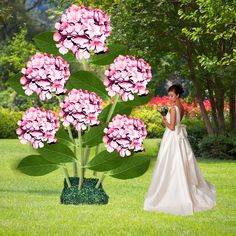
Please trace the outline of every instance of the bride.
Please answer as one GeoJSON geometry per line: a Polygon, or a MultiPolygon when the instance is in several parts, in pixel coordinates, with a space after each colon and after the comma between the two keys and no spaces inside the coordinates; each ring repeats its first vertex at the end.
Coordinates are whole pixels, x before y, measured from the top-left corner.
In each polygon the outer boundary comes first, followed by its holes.
{"type": "Polygon", "coordinates": [[[194,212],[204,211],[216,207],[216,191],[215,187],[205,180],[196,160],[193,152],[187,137],[186,126],[180,123],[184,115],[184,108],[179,99],[184,90],[181,85],[176,84],[169,87],[168,92],[169,99],[174,103],[170,110],[164,118],[162,115],[162,120],[166,127],[161,143],[151,182],[147,193],[145,193],[144,210],[168,213],[179,215],[193,215],[194,212]]]}

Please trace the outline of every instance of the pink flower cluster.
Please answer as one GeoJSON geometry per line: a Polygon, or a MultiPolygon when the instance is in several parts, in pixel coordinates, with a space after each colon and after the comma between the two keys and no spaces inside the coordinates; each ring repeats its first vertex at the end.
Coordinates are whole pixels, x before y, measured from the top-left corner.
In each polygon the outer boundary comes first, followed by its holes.
{"type": "Polygon", "coordinates": [[[65,126],[69,126],[71,124],[74,126],[77,131],[85,130],[87,128],[87,124],[90,124],[91,126],[96,125],[100,123],[101,122],[97,120],[99,114],[102,110],[102,100],[97,94],[93,92],[89,92],[86,90],[78,89],[80,90],[72,89],[64,99],[64,101],[60,103],[61,111],[60,109],[59,116],[63,118],[61,119],[63,122],[64,127],[65,126]]]}
{"type": "Polygon", "coordinates": [[[37,53],[31,57],[27,64],[26,68],[22,68],[21,72],[25,75],[20,79],[20,83],[22,84],[26,94],[31,95],[34,91],[38,95],[40,99],[44,101],[44,100],[52,98],[52,92],[55,92],[56,94],[60,94],[65,92],[64,86],[66,82],[70,77],[69,64],[59,56],[55,58],[52,54],[48,55],[47,53],[37,53]]]}
{"type": "Polygon", "coordinates": [[[129,116],[117,114],[108,125],[108,128],[105,128],[104,131],[106,134],[103,138],[103,142],[104,142],[108,152],[112,152],[116,149],[122,157],[131,155],[131,149],[134,149],[135,152],[144,150],[144,147],[142,146],[141,145],[147,134],[146,126],[144,122],[141,120],[137,118],[133,118],[129,116]]]}
{"type": "Polygon", "coordinates": [[[136,59],[133,57],[119,55],[110,66],[109,70],[105,70],[106,79],[103,82],[108,92],[109,96],[113,97],[117,93],[120,95],[123,101],[132,100],[134,99],[134,93],[138,93],[138,95],[148,95],[150,91],[146,90],[147,83],[152,79],[151,69],[150,65],[142,59],[136,59]]]}
{"type": "Polygon", "coordinates": [[[57,142],[55,135],[58,130],[60,126],[57,116],[51,111],[38,108],[31,107],[23,114],[22,119],[16,123],[20,126],[19,127],[16,131],[22,144],[26,144],[28,140],[29,141],[35,149],[44,147],[44,142],[47,141],[47,143],[52,143],[57,142]]]}
{"type": "Polygon", "coordinates": [[[66,14],[63,14],[60,21],[55,24],[55,27],[57,30],[53,37],[54,41],[59,42],[55,45],[58,47],[61,54],[66,54],[70,49],[79,61],[84,58],[88,59],[90,56],[90,51],[95,49],[95,53],[104,52],[108,50],[108,48],[104,46],[106,38],[110,35],[111,31],[110,20],[108,16],[104,12],[99,9],[95,9],[95,10],[91,7],[84,7],[84,5],[78,6],[74,4],[66,10],[66,14]]]}

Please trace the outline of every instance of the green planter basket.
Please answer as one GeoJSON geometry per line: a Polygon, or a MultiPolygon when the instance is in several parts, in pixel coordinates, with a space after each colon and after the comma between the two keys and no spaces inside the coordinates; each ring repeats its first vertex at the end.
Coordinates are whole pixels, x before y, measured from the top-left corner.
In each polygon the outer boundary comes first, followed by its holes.
{"type": "Polygon", "coordinates": [[[102,186],[102,182],[99,187],[100,188],[95,188],[96,184],[97,184],[98,180],[97,178],[84,178],[81,190],[78,189],[79,179],[78,177],[69,177],[69,179],[71,183],[71,187],[69,189],[65,178],[64,181],[64,187],[60,197],[60,200],[61,204],[72,204],[76,205],[81,204],[95,204],[99,205],[108,203],[109,196],[106,194],[102,186]]]}

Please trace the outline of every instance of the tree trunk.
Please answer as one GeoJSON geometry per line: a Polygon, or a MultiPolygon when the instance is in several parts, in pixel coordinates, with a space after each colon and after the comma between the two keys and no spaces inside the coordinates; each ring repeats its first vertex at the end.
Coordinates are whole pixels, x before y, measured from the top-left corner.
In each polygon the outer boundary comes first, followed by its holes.
{"type": "Polygon", "coordinates": [[[212,109],[212,115],[213,121],[215,125],[215,131],[213,132],[217,133],[219,132],[219,128],[218,123],[216,109],[216,104],[215,99],[213,93],[213,88],[212,84],[213,82],[208,78],[206,78],[207,82],[207,88],[209,93],[209,97],[212,109]]]}
{"type": "Polygon", "coordinates": [[[213,129],[209,118],[205,107],[203,101],[202,93],[201,88],[199,82],[196,77],[195,69],[193,63],[193,52],[191,42],[190,43],[187,39],[186,43],[187,55],[187,61],[190,72],[191,78],[195,87],[196,92],[196,96],[197,100],[199,103],[201,112],[206,128],[209,135],[214,135],[214,131],[213,129]]]}
{"type": "Polygon", "coordinates": [[[235,124],[236,116],[235,107],[236,103],[235,98],[236,91],[235,86],[231,86],[230,88],[229,95],[229,99],[230,115],[230,132],[231,134],[235,133],[236,129],[235,128],[235,124]]]}
{"type": "Polygon", "coordinates": [[[217,117],[219,129],[219,134],[225,134],[225,126],[224,109],[224,100],[225,90],[224,85],[219,81],[221,80],[217,80],[216,82],[217,86],[216,91],[216,101],[217,113],[217,117]]]}

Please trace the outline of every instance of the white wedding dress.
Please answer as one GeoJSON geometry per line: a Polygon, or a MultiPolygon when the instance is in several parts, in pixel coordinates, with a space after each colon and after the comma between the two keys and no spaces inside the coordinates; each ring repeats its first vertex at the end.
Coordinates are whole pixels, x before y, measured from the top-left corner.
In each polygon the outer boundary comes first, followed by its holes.
{"type": "MultiPolygon", "coordinates": [[[[179,215],[193,215],[194,212],[204,211],[216,207],[216,191],[215,187],[205,180],[196,160],[187,137],[186,125],[181,124],[180,112],[178,106],[175,106],[177,114],[176,117],[176,124],[174,132],[167,127],[166,128],[161,143],[151,182],[147,193],[145,193],[144,210],[168,213],[179,215]]],[[[167,121],[170,123],[170,112],[168,112],[166,116],[167,121]]]]}

